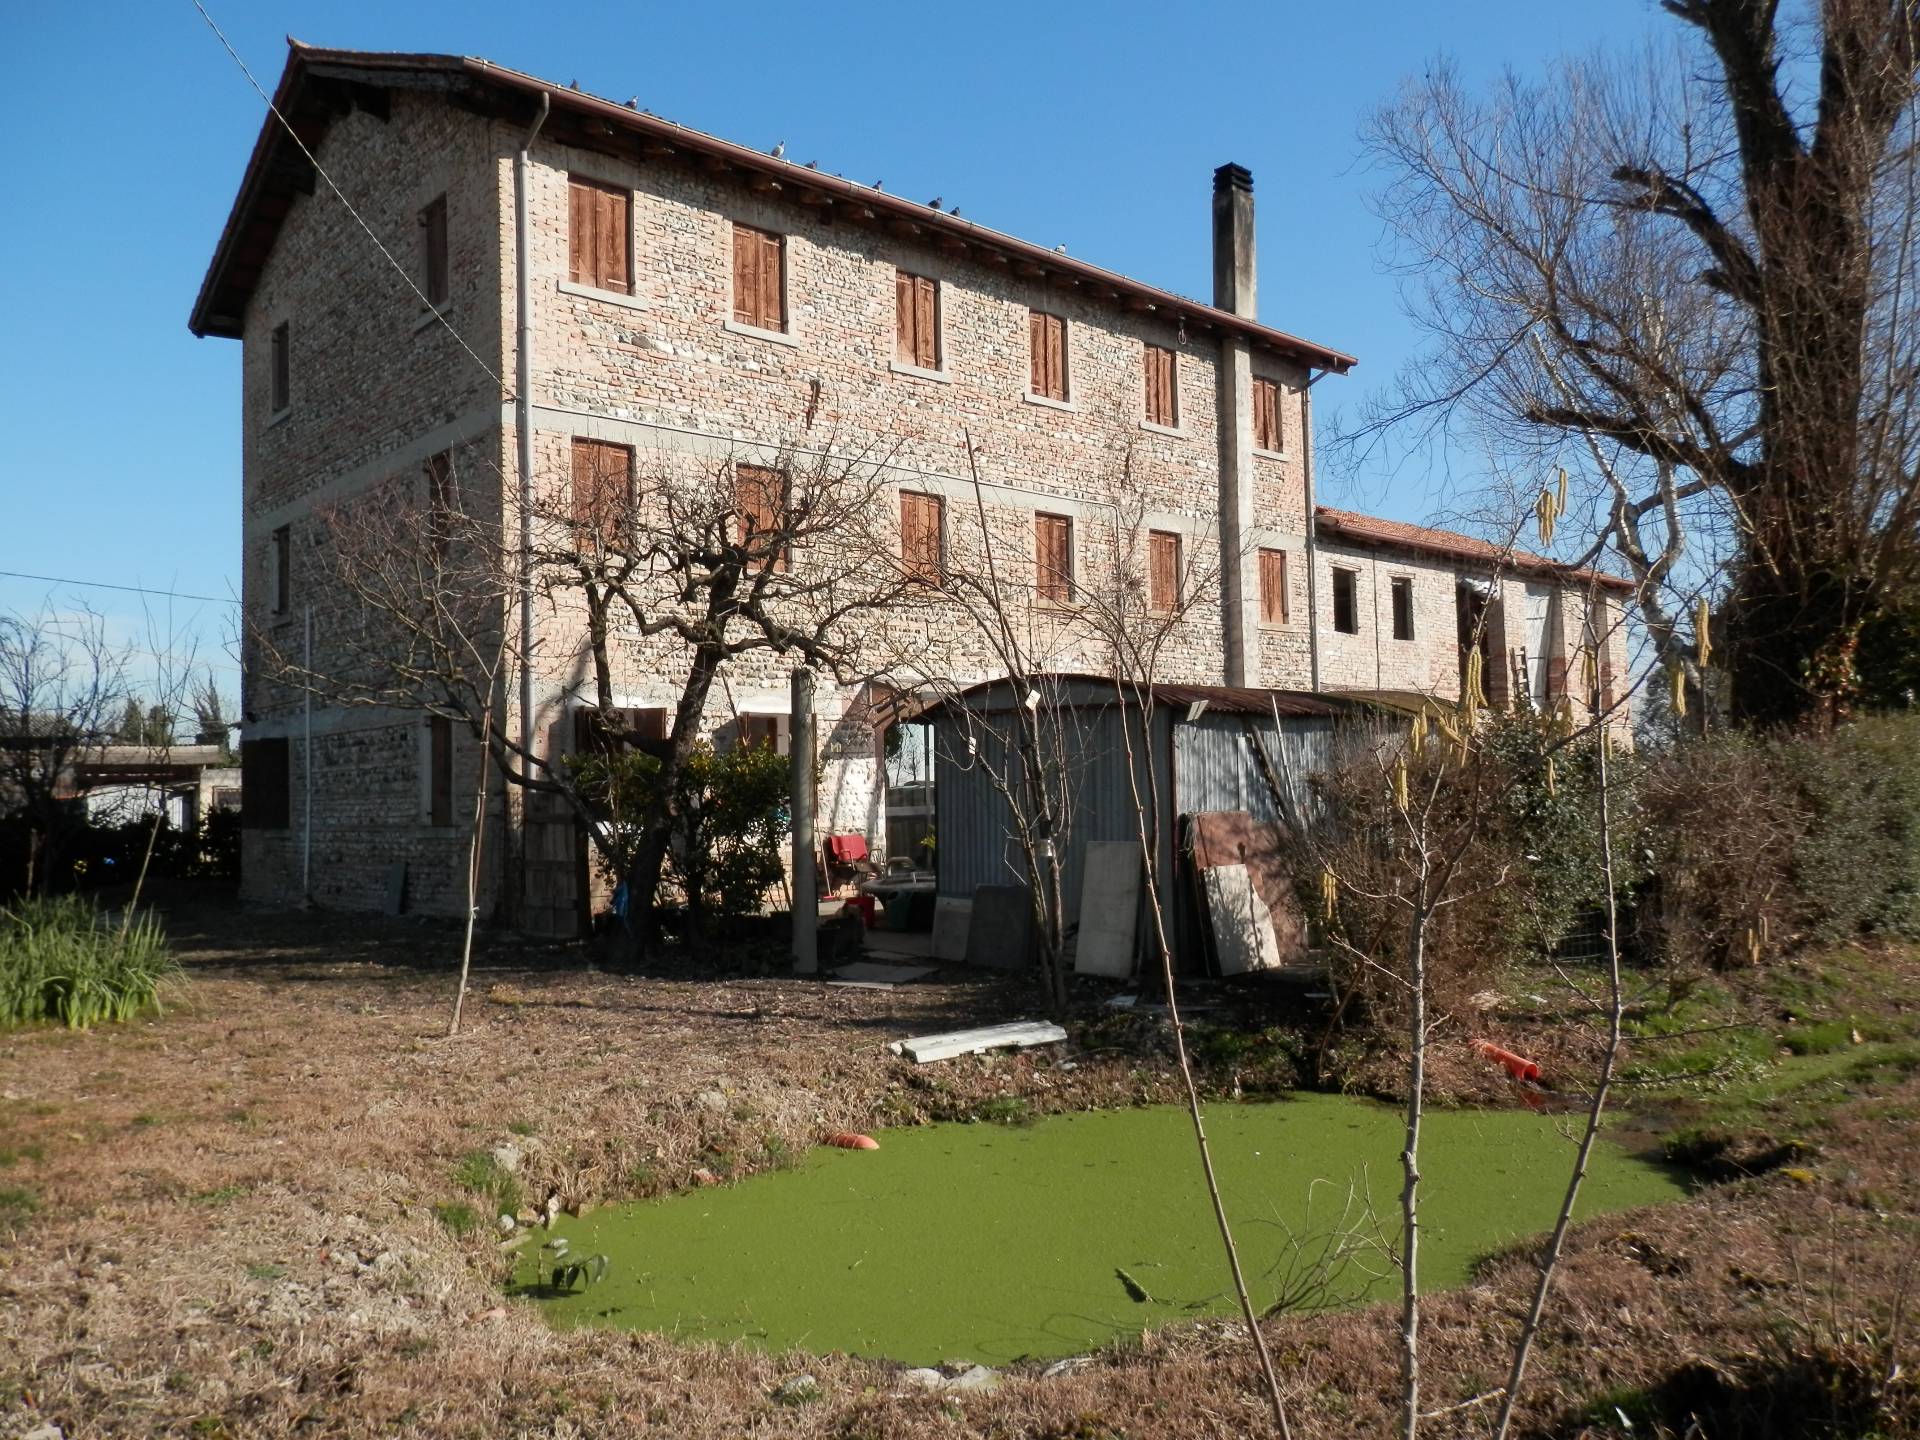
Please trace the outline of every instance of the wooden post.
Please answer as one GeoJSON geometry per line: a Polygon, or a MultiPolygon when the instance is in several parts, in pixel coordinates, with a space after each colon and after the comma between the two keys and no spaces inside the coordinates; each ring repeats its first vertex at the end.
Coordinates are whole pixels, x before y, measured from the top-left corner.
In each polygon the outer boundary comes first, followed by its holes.
{"type": "Polygon", "coordinates": [[[794,974],[816,974],[819,915],[814,822],[815,800],[814,780],[815,738],[812,673],[804,667],[797,667],[791,674],[790,754],[792,773],[792,949],[794,974]]]}

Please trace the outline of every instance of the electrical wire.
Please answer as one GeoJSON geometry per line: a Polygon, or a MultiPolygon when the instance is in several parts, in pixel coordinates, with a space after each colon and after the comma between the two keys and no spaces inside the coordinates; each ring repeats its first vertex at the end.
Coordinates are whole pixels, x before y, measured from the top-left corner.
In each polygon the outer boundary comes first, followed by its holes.
{"type": "Polygon", "coordinates": [[[340,189],[279,109],[200,0],[191,0],[196,9],[259,96],[320,177],[404,283],[482,371],[504,392],[507,388],[504,381],[466,341],[439,308],[432,303],[340,189]]]}
{"type": "Polygon", "coordinates": [[[22,579],[51,584],[120,591],[178,599],[222,604],[239,605],[242,601],[232,597],[214,597],[139,586],[0,570],[0,577],[22,579]]]}

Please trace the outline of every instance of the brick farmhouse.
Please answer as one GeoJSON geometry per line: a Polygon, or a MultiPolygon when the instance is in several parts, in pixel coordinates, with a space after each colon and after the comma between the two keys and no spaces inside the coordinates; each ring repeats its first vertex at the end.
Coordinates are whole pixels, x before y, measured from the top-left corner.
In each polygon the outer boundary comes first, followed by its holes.
{"type": "MultiPolygon", "coordinates": [[[[1313,502],[1311,385],[1356,361],[1257,320],[1251,175],[1230,164],[1213,177],[1213,304],[1185,299],[924,205],[476,59],[294,47],[255,148],[193,312],[193,332],[243,341],[244,602],[249,653],[313,654],[318,671],[348,615],[317,560],[326,508],[377,490],[429,504],[436,476],[458,471],[471,508],[509,528],[526,456],[531,489],[559,497],[582,465],[620,464],[637,476],[718,459],[766,465],[806,444],[826,415],[836,436],[881,437],[908,556],[979,512],[1003,551],[1029,565],[1024,619],[1036,658],[1058,670],[1100,674],[1103,652],[1073,625],[1072,586],[1113,569],[1120,549],[1146,553],[1150,604],[1167,608],[1183,576],[1204,577],[1205,593],[1186,595],[1158,678],[1182,684],[1458,698],[1464,636],[1484,610],[1487,687],[1493,702],[1608,704],[1625,669],[1621,583],[1456,534],[1320,507],[1313,502]],[[518,332],[519,255],[524,254],[528,333],[518,332]],[[991,479],[969,480],[969,440],[991,479]]],[[[243,703],[248,898],[365,909],[386,904],[403,872],[407,906],[426,913],[460,912],[477,755],[470,735],[403,707],[345,706],[307,697],[250,662],[243,703]]],[[[578,837],[536,807],[501,802],[486,904],[533,930],[566,934],[579,918],[578,837]]],[[[860,693],[823,688],[822,827],[887,841],[883,749],[860,693]]],[[[582,617],[543,607],[525,731],[543,747],[571,744],[571,713],[594,702],[581,670],[582,617]]],[[[731,673],[707,725],[716,738],[784,735],[790,661],[768,656],[731,673]]],[[[671,711],[686,664],[674,641],[620,645],[615,696],[622,708],[671,711]]],[[[954,683],[993,678],[990,659],[951,628],[922,623],[902,644],[936,657],[954,683]]]]}

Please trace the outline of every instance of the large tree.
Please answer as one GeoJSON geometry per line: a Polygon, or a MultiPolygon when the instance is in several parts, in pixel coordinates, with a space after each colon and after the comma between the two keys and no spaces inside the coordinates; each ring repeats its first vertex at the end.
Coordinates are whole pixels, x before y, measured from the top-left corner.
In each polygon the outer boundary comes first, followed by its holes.
{"type": "Polygon", "coordinates": [[[1734,717],[1755,723],[1839,719],[1861,693],[1861,633],[1915,584],[1917,440],[1912,401],[1920,367],[1914,308],[1916,6],[1909,0],[1814,0],[1784,15],[1776,0],[1664,0],[1678,29],[1669,46],[1631,61],[1595,57],[1561,64],[1542,82],[1509,75],[1486,96],[1470,95],[1452,68],[1437,66],[1371,120],[1366,143],[1387,176],[1381,210],[1401,248],[1411,310],[1435,343],[1361,434],[1474,426],[1507,451],[1577,468],[1593,482],[1596,545],[1622,556],[1640,585],[1641,616],[1662,660],[1694,678],[1708,648],[1687,617],[1709,599],[1734,717]]]}

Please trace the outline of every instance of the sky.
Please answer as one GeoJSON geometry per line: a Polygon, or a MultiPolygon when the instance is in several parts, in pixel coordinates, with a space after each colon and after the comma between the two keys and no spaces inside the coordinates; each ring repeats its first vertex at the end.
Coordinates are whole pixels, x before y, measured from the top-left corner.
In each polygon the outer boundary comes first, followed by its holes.
{"type": "MultiPolygon", "coordinates": [[[[1452,57],[1471,83],[1600,46],[1628,46],[1665,23],[1650,0],[1297,3],[974,3],[967,6],[573,3],[564,9],[473,0],[202,0],[269,92],[284,65],[287,35],[320,46],[466,53],[612,98],[751,146],[787,143],[787,155],[911,197],[942,198],[972,219],[1180,293],[1209,296],[1211,171],[1231,160],[1255,174],[1261,321],[1360,357],[1358,368],[1315,389],[1320,429],[1392,381],[1417,348],[1369,201],[1380,180],[1363,165],[1357,133],[1367,114],[1438,57],[1452,57]]],[[[11,134],[0,158],[0,571],[55,577],[59,584],[0,575],[0,613],[91,603],[127,641],[166,651],[193,645],[231,695],[240,545],[239,344],[191,336],[186,319],[266,109],[190,0],[60,4],[0,0],[0,65],[11,134]],[[172,591],[186,599],[99,588],[108,584],[172,591]]],[[[1435,481],[1416,463],[1388,475],[1319,473],[1323,498],[1399,518],[1424,519],[1439,498],[1435,481]]]]}

